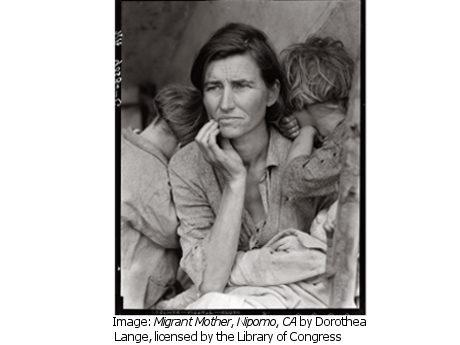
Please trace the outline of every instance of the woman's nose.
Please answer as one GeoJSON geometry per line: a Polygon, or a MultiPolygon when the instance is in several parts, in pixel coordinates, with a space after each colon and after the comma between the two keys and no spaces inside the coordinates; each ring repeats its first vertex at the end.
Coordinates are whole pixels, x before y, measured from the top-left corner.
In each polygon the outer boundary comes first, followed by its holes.
{"type": "Polygon", "coordinates": [[[235,105],[233,96],[234,98],[233,91],[230,89],[232,88],[224,88],[221,98],[220,103],[220,108],[224,111],[229,111],[233,109],[235,105]]]}

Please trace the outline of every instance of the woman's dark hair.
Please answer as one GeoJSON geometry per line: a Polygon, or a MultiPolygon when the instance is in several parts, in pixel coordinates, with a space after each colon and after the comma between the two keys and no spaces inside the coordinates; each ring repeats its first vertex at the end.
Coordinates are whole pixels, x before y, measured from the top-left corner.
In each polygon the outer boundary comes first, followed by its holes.
{"type": "Polygon", "coordinates": [[[191,71],[191,81],[196,88],[203,92],[204,75],[209,64],[213,61],[222,59],[236,55],[248,54],[253,58],[260,69],[262,77],[267,86],[272,87],[278,79],[280,86],[280,92],[277,102],[272,106],[267,109],[266,122],[276,124],[283,114],[286,94],[286,90],[284,74],[277,56],[266,35],[261,31],[249,25],[241,23],[229,23],[217,31],[207,42],[201,49],[194,61],[191,71]]]}

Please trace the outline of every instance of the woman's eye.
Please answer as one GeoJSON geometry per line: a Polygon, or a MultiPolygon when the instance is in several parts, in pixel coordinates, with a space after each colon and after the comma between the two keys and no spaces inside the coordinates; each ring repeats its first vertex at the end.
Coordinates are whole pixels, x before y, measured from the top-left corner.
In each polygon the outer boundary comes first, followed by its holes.
{"type": "Polygon", "coordinates": [[[237,84],[236,83],[235,88],[240,89],[247,87],[247,85],[245,84],[237,84]]]}

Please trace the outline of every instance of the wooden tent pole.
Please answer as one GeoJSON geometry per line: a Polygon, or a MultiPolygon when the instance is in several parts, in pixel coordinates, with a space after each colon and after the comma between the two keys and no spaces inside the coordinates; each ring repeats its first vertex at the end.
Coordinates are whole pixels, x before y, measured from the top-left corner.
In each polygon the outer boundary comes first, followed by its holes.
{"type": "Polygon", "coordinates": [[[359,244],[359,223],[360,201],[359,197],[360,179],[360,111],[361,107],[360,96],[360,62],[358,61],[355,71],[353,84],[350,94],[348,111],[346,121],[347,128],[342,151],[342,171],[340,181],[339,198],[335,230],[334,230],[332,250],[328,250],[327,267],[328,272],[336,272],[331,278],[330,303],[330,308],[356,308],[355,299],[357,285],[359,244]]]}

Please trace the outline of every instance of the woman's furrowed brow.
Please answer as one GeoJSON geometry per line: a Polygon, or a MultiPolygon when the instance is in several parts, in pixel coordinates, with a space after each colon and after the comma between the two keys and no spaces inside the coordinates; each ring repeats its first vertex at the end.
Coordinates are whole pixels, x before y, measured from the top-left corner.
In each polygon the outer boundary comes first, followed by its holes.
{"type": "Polygon", "coordinates": [[[206,81],[203,86],[206,87],[210,85],[216,85],[221,84],[221,82],[217,80],[208,80],[210,81],[206,81]]]}
{"type": "Polygon", "coordinates": [[[232,79],[231,82],[234,83],[246,83],[251,84],[255,82],[251,79],[243,78],[235,78],[237,79],[232,79]]]}
{"type": "MultiPolygon", "coordinates": [[[[236,78],[230,80],[230,83],[235,84],[244,84],[242,83],[249,84],[254,84],[255,82],[254,80],[246,78],[236,78]]],[[[209,80],[204,83],[204,86],[220,84],[222,84],[223,83],[219,80],[209,80]]]]}

